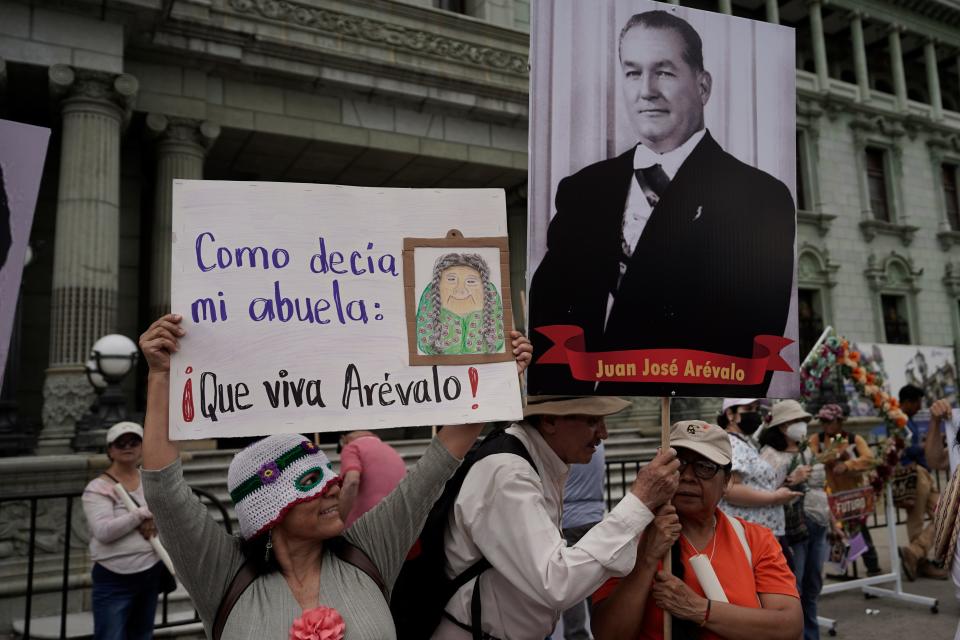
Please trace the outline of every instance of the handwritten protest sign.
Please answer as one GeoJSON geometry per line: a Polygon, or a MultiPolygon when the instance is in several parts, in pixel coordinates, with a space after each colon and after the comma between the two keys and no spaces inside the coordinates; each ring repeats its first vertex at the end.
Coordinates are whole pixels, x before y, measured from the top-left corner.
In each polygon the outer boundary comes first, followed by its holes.
{"type": "MultiPolygon", "coordinates": [[[[403,262],[403,238],[443,238],[454,228],[465,237],[506,237],[505,199],[502,190],[383,189],[323,185],[175,180],[173,192],[172,310],[183,315],[187,334],[171,365],[170,421],[172,438],[183,439],[509,420],[521,417],[519,385],[514,362],[411,366],[403,262]]],[[[471,295],[463,287],[451,289],[451,294],[471,295]]]]}
{"type": "Polygon", "coordinates": [[[828,497],[829,506],[835,519],[840,520],[860,519],[873,513],[875,506],[875,496],[871,487],[864,487],[845,491],[832,493],[828,497]]]}

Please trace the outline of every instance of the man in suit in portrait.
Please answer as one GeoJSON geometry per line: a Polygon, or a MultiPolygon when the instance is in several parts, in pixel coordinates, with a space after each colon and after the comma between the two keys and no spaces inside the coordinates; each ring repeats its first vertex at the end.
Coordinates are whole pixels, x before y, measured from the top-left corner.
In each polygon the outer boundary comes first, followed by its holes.
{"type": "MultiPolygon", "coordinates": [[[[704,108],[711,95],[712,77],[704,67],[701,38],[688,22],[664,10],[635,14],[620,31],[619,54],[627,110],[640,141],[621,156],[589,165],[558,183],[555,213],[547,232],[547,252],[533,276],[530,288],[530,324],[535,353],[528,381],[530,393],[685,395],[684,385],[659,383],[602,383],[574,380],[567,364],[535,364],[553,342],[535,330],[546,325],[575,325],[583,329],[587,352],[659,348],[690,349],[743,357],[752,357],[755,335],[784,335],[791,296],[794,266],[795,206],[787,186],[768,174],[744,163],[723,150],[704,127],[704,108]]],[[[736,395],[763,397],[773,374],[767,373],[762,384],[737,387],[736,395]]],[[[700,385],[696,396],[731,396],[730,385],[700,385]]]]}

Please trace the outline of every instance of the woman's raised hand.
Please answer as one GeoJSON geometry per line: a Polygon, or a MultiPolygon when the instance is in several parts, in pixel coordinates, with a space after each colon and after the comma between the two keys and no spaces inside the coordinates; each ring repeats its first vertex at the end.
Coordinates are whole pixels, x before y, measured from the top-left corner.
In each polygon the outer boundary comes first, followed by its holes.
{"type": "Polygon", "coordinates": [[[168,314],[156,320],[140,337],[139,342],[140,348],[145,358],[151,373],[161,373],[170,372],[170,354],[179,350],[179,339],[187,332],[179,325],[183,317],[177,314],[168,314]]]}
{"type": "Polygon", "coordinates": [[[512,350],[517,365],[518,375],[522,375],[525,370],[529,365],[532,359],[532,345],[527,337],[517,330],[510,331],[512,350]]]}

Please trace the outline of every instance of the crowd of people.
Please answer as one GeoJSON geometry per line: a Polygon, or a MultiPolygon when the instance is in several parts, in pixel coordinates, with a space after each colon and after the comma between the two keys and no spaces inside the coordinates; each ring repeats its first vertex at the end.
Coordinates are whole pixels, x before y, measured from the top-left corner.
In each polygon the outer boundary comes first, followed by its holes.
{"type": "MultiPolygon", "coordinates": [[[[158,554],[157,533],[210,638],[382,639],[549,639],[562,617],[565,639],[663,638],[665,612],[672,617],[673,638],[818,638],[817,607],[828,547],[848,535],[862,535],[868,547],[862,558],[869,576],[881,571],[866,524],[839,526],[831,516],[827,494],[862,486],[874,456],[862,436],[845,431],[843,408],[827,403],[815,414],[821,430],[807,433],[814,416],[792,399],[774,403],[750,398],[725,400],[715,424],[691,419],[672,425],[669,447],[641,468],[618,504],[606,511],[603,441],[608,437],[605,418],[631,405],[624,399],[600,396],[531,396],[526,399],[523,420],[477,441],[485,425],[443,426],[409,473],[400,455],[369,430],[343,434],[339,474],[315,443],[301,435],[274,435],[258,440],[235,455],[226,479],[239,524],[240,537],[229,536],[194,495],[184,480],[178,448],[168,435],[169,362],[185,333],[178,315],[167,315],[155,322],[139,340],[149,368],[146,424],[118,423],[106,434],[110,468],[88,484],[82,500],[91,529],[95,639],[151,638],[158,594],[173,580],[158,554]],[[412,579],[403,573],[419,553],[440,559],[434,574],[421,563],[412,579]]],[[[931,556],[935,531],[923,518],[934,513],[939,497],[929,471],[960,465],[958,424],[945,400],[930,406],[932,435],[924,440],[912,420],[922,406],[922,391],[908,386],[900,394],[912,434],[901,463],[918,472],[916,496],[909,502],[908,541],[899,549],[905,578],[946,578],[950,572],[931,556]]],[[[513,331],[510,342],[520,375],[530,361],[530,341],[513,331]]],[[[960,588],[960,564],[952,563],[954,578],[960,588]]]]}

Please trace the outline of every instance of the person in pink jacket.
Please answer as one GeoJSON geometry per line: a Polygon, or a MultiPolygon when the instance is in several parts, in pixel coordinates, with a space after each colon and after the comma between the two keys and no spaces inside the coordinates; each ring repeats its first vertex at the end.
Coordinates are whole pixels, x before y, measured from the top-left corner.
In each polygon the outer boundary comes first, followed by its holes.
{"type": "Polygon", "coordinates": [[[135,422],[119,422],[107,431],[107,454],[112,463],[107,470],[87,485],[82,496],[83,507],[91,534],[90,551],[92,560],[94,631],[94,640],[139,640],[152,638],[155,614],[160,586],[166,570],[148,540],[157,533],[153,517],[146,505],[138,465],[142,456],[143,428],[135,422]],[[138,506],[133,512],[128,510],[114,489],[117,483],[121,483],[138,506]]]}

